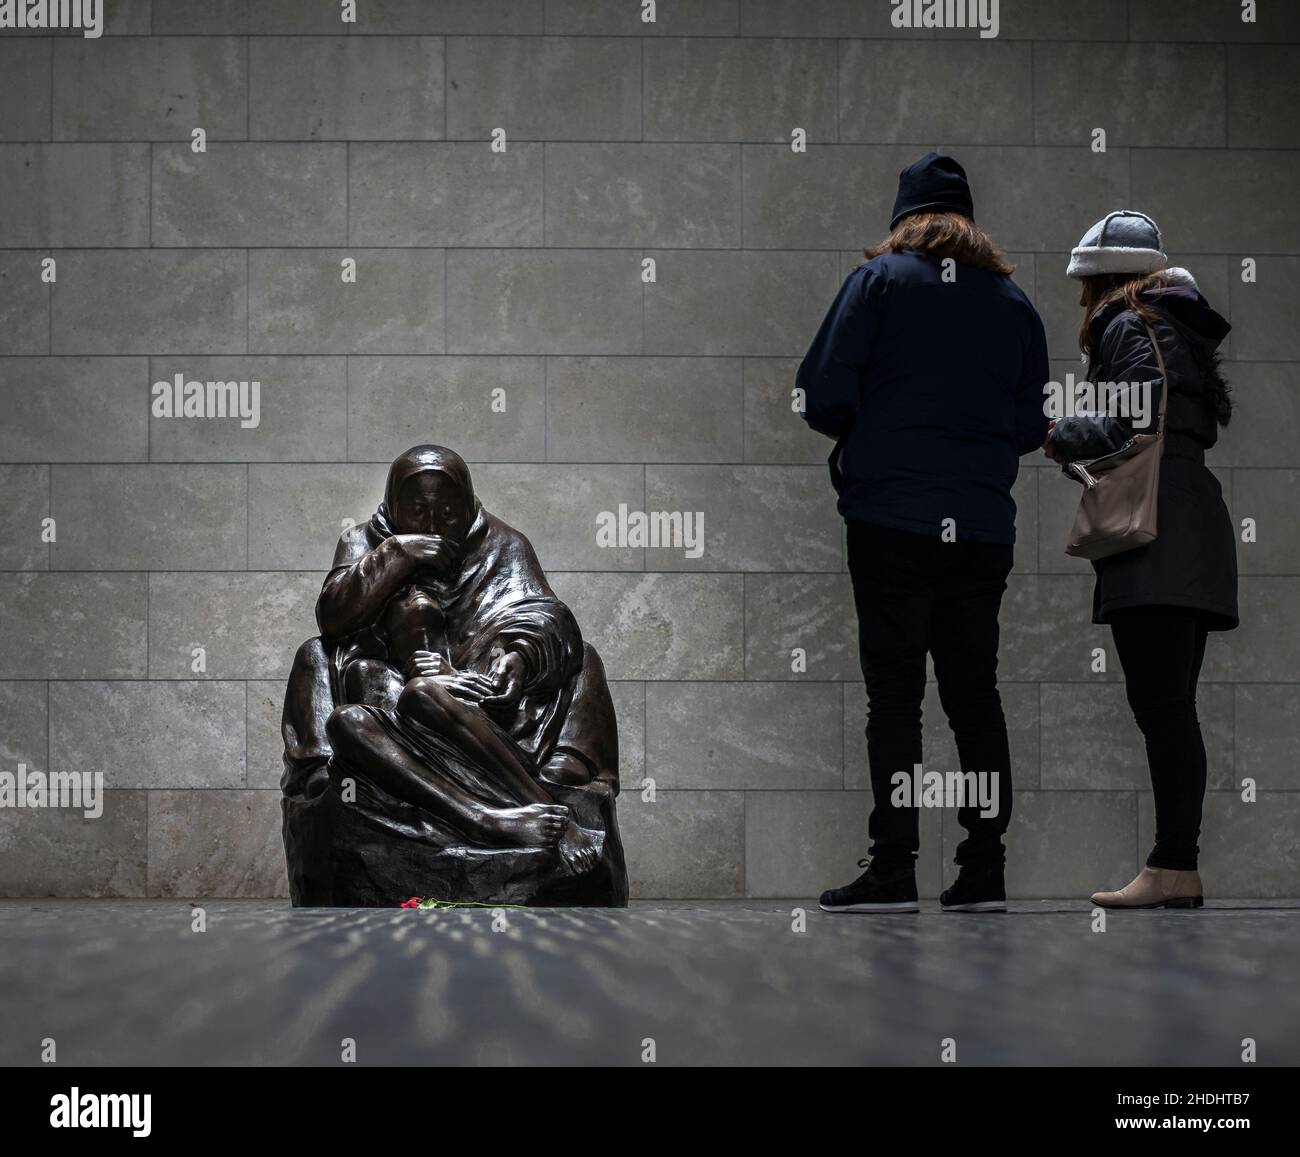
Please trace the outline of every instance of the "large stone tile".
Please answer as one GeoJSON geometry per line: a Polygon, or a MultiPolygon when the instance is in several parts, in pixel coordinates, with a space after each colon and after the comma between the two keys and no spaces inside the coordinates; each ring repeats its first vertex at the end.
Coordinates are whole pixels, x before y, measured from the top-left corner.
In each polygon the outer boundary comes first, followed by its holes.
{"type": "Polygon", "coordinates": [[[747,358],[743,360],[745,462],[783,464],[821,464],[826,463],[834,443],[810,428],[796,408],[795,381],[799,358],[747,358]]]}
{"type": "Polygon", "coordinates": [[[839,572],[842,565],[841,522],[822,470],[806,466],[656,466],[646,469],[646,510],[674,512],[690,516],[697,535],[703,518],[699,557],[688,557],[682,544],[647,548],[647,566],[662,570],[839,572]]]}
{"type": "Polygon", "coordinates": [[[544,418],[545,365],[541,357],[351,357],[348,364],[348,449],[353,460],[390,461],[414,444],[448,442],[466,459],[478,461],[540,461],[546,454],[544,418]]]}
{"type": "MultiPolygon", "coordinates": [[[[340,17],[341,9],[338,5],[321,4],[314,0],[278,0],[271,4],[256,0],[164,0],[154,6],[153,31],[156,35],[326,35],[347,30],[340,17]]],[[[357,7],[362,11],[373,5],[363,4],[357,7]]]]}
{"type": "Polygon", "coordinates": [[[50,287],[41,281],[43,254],[26,251],[0,252],[0,355],[30,356],[50,353],[50,287]]]}
{"type": "Polygon", "coordinates": [[[87,820],[81,810],[69,808],[0,809],[0,896],[30,898],[59,897],[143,897],[146,893],[146,793],[135,791],[105,791],[102,816],[87,820]]]}
{"type": "MultiPolygon", "coordinates": [[[[1118,887],[1132,879],[1137,870],[1136,836],[1138,821],[1135,793],[1127,791],[1021,791],[1014,795],[1011,824],[1004,840],[1007,850],[1006,883],[1008,899],[1060,898],[1076,900],[1085,899],[1100,888],[1118,887]]],[[[950,860],[965,833],[954,819],[944,825],[945,858],[950,860]]]]}
{"type": "Polygon", "coordinates": [[[26,763],[28,767],[43,771],[51,769],[48,758],[48,734],[49,728],[47,683],[35,680],[0,682],[0,771],[16,772],[17,763],[26,763]]]}
{"type": "Polygon", "coordinates": [[[841,284],[835,253],[799,252],[699,251],[678,250],[649,253],[656,262],[656,283],[644,286],[645,353],[674,355],[802,357],[841,284]]]}
{"type": "Polygon", "coordinates": [[[231,570],[244,567],[247,558],[246,481],[243,465],[150,465],[62,465],[52,468],[50,503],[60,533],[51,551],[51,568],[61,570],[231,570]]]}
{"type": "Polygon", "coordinates": [[[1015,482],[1010,493],[1016,509],[1014,528],[1015,535],[1013,573],[1032,573],[1037,571],[1039,530],[1038,521],[1038,491],[1040,472],[1034,467],[1024,465],[1033,462],[1033,455],[1023,459],[1015,482]]]}
{"type": "Polygon", "coordinates": [[[745,672],[748,679],[810,681],[860,679],[856,614],[849,576],[842,574],[750,574],[745,576],[745,672]]]}
{"type": "Polygon", "coordinates": [[[408,37],[353,38],[338,36],[251,39],[249,43],[250,138],[282,140],[437,140],[444,136],[444,44],[440,38],[408,37]]]}
{"type": "Polygon", "coordinates": [[[163,246],[317,246],[341,244],[347,242],[347,150],[343,144],[268,143],[232,143],[202,154],[194,154],[187,145],[159,145],[153,149],[152,243],[163,246]]]}
{"type": "Polygon", "coordinates": [[[644,41],[644,135],[646,140],[791,142],[794,129],[804,130],[810,142],[835,141],[835,108],[836,42],[823,39],[776,39],[672,38],[644,41]]]}
{"type": "Polygon", "coordinates": [[[161,679],[256,679],[287,678],[295,652],[303,641],[320,633],[313,616],[323,577],[317,573],[258,572],[244,574],[160,573],[150,576],[149,631],[149,675],[161,679]],[[206,671],[196,671],[196,648],[201,648],[206,671]]]}
{"type": "Polygon", "coordinates": [[[933,38],[934,32],[930,29],[899,29],[894,27],[891,20],[892,9],[888,5],[845,3],[841,0],[743,0],[741,8],[741,32],[743,36],[767,37],[876,37],[888,39],[911,37],[933,38]]]}
{"type": "Polygon", "coordinates": [[[555,357],[547,362],[546,402],[547,406],[546,452],[549,461],[622,462],[739,462],[743,453],[741,362],[731,358],[687,358],[555,357]]]}
{"type": "Polygon", "coordinates": [[[148,792],[148,895],[160,897],[232,898],[237,897],[287,897],[288,887],[281,831],[280,792],[267,790],[168,790],[148,792]]]}
{"type": "Polygon", "coordinates": [[[1295,496],[1300,485],[1300,470],[1232,470],[1232,495],[1230,504],[1237,541],[1238,570],[1241,575],[1269,574],[1280,575],[1300,575],[1300,530],[1295,519],[1295,496]],[[1248,543],[1242,541],[1242,520],[1254,519],[1256,540],[1248,543]]]}
{"type": "MultiPolygon", "coordinates": [[[[1230,296],[1233,331],[1231,339],[1232,358],[1253,361],[1287,361],[1295,358],[1294,335],[1300,327],[1300,257],[1260,256],[1255,259],[1257,281],[1250,283],[1243,283],[1241,257],[1228,258],[1228,288],[1230,296]]],[[[1224,298],[1219,298],[1219,308],[1223,309],[1224,298]]]]}
{"type": "Polygon", "coordinates": [[[151,359],[149,378],[154,387],[161,382],[172,391],[177,374],[186,382],[258,382],[256,426],[245,427],[242,415],[221,419],[153,416],[151,404],[149,423],[150,456],[153,461],[224,462],[341,460],[347,456],[347,367],[342,357],[251,357],[209,358],[176,356],[151,359]]]}
{"type": "Polygon", "coordinates": [[[148,454],[148,363],[146,358],[22,358],[0,360],[0,403],[6,420],[0,425],[0,462],[41,462],[144,461],[148,454]]]}
{"type": "Polygon", "coordinates": [[[634,793],[639,791],[646,769],[646,684],[642,682],[612,681],[608,684],[615,711],[618,731],[620,783],[623,789],[634,793]]]}
{"type": "Polygon", "coordinates": [[[743,679],[743,609],[742,578],[738,575],[556,573],[547,576],[558,596],[573,610],[586,639],[598,647],[609,677],[614,680],[743,679]]]}
{"type": "MultiPolygon", "coordinates": [[[[1032,790],[1040,787],[1040,719],[1039,688],[1037,683],[1013,683],[1002,681],[998,687],[1008,734],[1014,790],[1032,790]]],[[[980,769],[961,767],[954,737],[942,707],[937,685],[932,682],[926,685],[922,708],[923,767],[943,773],[980,769]]],[[[845,787],[850,790],[871,788],[865,735],[867,704],[864,684],[847,682],[843,687],[845,702],[845,787]]],[[[1050,758],[1050,751],[1044,746],[1043,757],[1050,758]]]]}
{"type": "MultiPolygon", "coordinates": [[[[1043,755],[1042,788],[1057,790],[1144,790],[1151,784],[1143,738],[1130,710],[1122,684],[1043,683],[1041,687],[1041,719],[1043,755]]],[[[1213,790],[1232,786],[1234,770],[1233,737],[1233,688],[1228,684],[1200,683],[1197,706],[1207,757],[1208,784],[1213,790]]]]}
{"type": "Polygon", "coordinates": [[[1234,467],[1253,468],[1293,468],[1296,464],[1296,448],[1300,443],[1300,367],[1295,363],[1237,362],[1223,365],[1223,372],[1231,387],[1236,408],[1229,426],[1221,431],[1218,443],[1208,454],[1208,462],[1216,468],[1234,467]]]}
{"type": "Polygon", "coordinates": [[[1294,212],[1295,189],[1300,179],[1300,152],[1279,150],[1217,149],[1160,149],[1135,149],[1132,159],[1132,201],[1159,222],[1167,245],[1189,251],[1256,254],[1300,251],[1300,224],[1294,212]],[[1250,204],[1250,213],[1239,212],[1241,204],[1250,204]]]}
{"type": "MultiPolygon", "coordinates": [[[[1068,41],[1122,41],[1128,38],[1128,0],[1089,0],[1084,5],[1075,0],[1002,0],[997,6],[997,39],[1002,40],[1068,41]]],[[[941,38],[976,38],[980,35],[978,21],[973,29],[938,29],[934,34],[941,38]]]]}
{"type": "Polygon", "coordinates": [[[146,672],[146,637],[147,576],[140,574],[0,573],[0,678],[142,678],[146,672]]]}
{"type": "Polygon", "coordinates": [[[1178,147],[1221,147],[1227,143],[1225,116],[1226,67],[1222,47],[1190,44],[1146,44],[1110,45],[1100,51],[1095,44],[1058,42],[1034,44],[1033,75],[1034,142],[1041,145],[1090,145],[1095,128],[1105,129],[1107,148],[1127,146],[1178,147]]]}
{"type": "Polygon", "coordinates": [[[149,244],[149,146],[134,144],[33,144],[0,146],[0,197],[7,209],[0,217],[0,246],[34,248],[88,246],[121,247],[141,246],[149,244]]]}
{"type": "Polygon", "coordinates": [[[245,686],[238,682],[125,681],[60,681],[50,684],[50,769],[62,772],[101,772],[111,788],[218,788],[243,786],[245,775],[245,686]]]}
{"type": "Polygon", "coordinates": [[[1055,466],[1039,467],[1038,514],[1039,534],[1037,568],[1040,574],[1075,574],[1092,578],[1095,574],[1089,560],[1065,554],[1065,550],[1079,505],[1081,485],[1067,477],[1055,466]]]}
{"type": "Polygon", "coordinates": [[[638,246],[724,248],[739,247],[741,240],[741,147],[727,144],[620,143],[551,143],[546,145],[546,240],[553,246],[638,246]]]}
{"type": "Polygon", "coordinates": [[[246,43],[232,36],[178,37],[129,37],[110,39],[59,38],[53,46],[53,135],[55,140],[189,141],[194,128],[203,128],[209,142],[243,139],[246,135],[246,43]]]}
{"type": "Polygon", "coordinates": [[[1238,788],[1247,777],[1255,780],[1256,789],[1266,792],[1300,790],[1300,698],[1293,683],[1281,684],[1248,683],[1235,685],[1235,782],[1238,788]]]}
{"type": "Polygon", "coordinates": [[[914,146],[832,145],[812,144],[806,153],[795,153],[786,145],[744,145],[744,244],[750,249],[844,249],[855,244],[867,245],[886,233],[897,186],[898,172],[920,155],[914,146]]]}
{"type": "Polygon", "coordinates": [[[631,895],[635,900],[689,898],[733,898],[745,895],[745,794],[740,792],[708,791],[656,791],[654,802],[646,802],[641,792],[628,785],[618,800],[619,823],[627,858],[631,895]]]}
{"type": "Polygon", "coordinates": [[[0,141],[35,141],[48,139],[50,134],[51,62],[53,48],[51,39],[27,42],[7,35],[0,42],[0,100],[6,112],[0,127],[0,141]]]}
{"type": "Polygon", "coordinates": [[[447,348],[454,353],[529,354],[625,354],[642,352],[642,316],[641,253],[631,250],[452,250],[447,253],[447,348]]]}
{"type": "Polygon", "coordinates": [[[1294,110],[1300,102],[1300,73],[1295,66],[1295,50],[1293,45],[1240,45],[1227,48],[1228,87],[1227,92],[1227,145],[1236,148],[1300,148],[1300,123],[1294,115],[1294,110]]]}
{"type": "Polygon", "coordinates": [[[353,34],[377,34],[381,35],[430,33],[454,35],[477,34],[505,34],[516,35],[539,34],[543,31],[543,6],[532,0],[443,0],[431,5],[427,0],[369,0],[357,8],[357,23],[350,28],[353,34]]]}
{"type": "MultiPolygon", "coordinates": [[[[1207,899],[1223,898],[1293,899],[1300,860],[1300,792],[1261,792],[1254,803],[1245,803],[1238,792],[1209,791],[1205,797],[1199,845],[1198,867],[1207,899]]],[[[1139,851],[1143,861],[1155,842],[1154,800],[1150,793],[1139,795],[1139,851]]]]}
{"type": "MultiPolygon", "coordinates": [[[[752,898],[794,898],[814,901],[824,889],[845,885],[862,872],[857,862],[868,852],[867,824],[874,798],[868,791],[803,792],[787,791],[758,791],[746,793],[746,894],[752,898]]],[[[936,896],[943,887],[941,813],[936,809],[925,809],[920,816],[920,848],[916,866],[918,894],[926,900],[936,896]]]]}
{"type": "Polygon", "coordinates": [[[16,465],[0,465],[0,495],[5,496],[0,508],[0,570],[48,570],[50,563],[50,545],[43,540],[44,520],[49,516],[49,466],[20,464],[16,465]]]}
{"type": "Polygon", "coordinates": [[[246,786],[250,788],[279,789],[284,768],[283,761],[284,747],[281,726],[286,687],[284,680],[250,680],[245,684],[247,691],[246,737],[247,753],[246,786]]]}
{"type": "Polygon", "coordinates": [[[655,7],[655,20],[646,20],[644,5],[628,5],[621,0],[549,0],[545,7],[545,30],[548,34],[565,35],[656,36],[670,35],[733,36],[739,29],[741,0],[661,0],[655,7]]]}
{"type": "Polygon", "coordinates": [[[1091,622],[1093,578],[1082,575],[1021,575],[1011,575],[999,615],[1001,625],[999,676],[1009,681],[1061,681],[1102,682],[1121,679],[1118,660],[1114,655],[1109,630],[1091,622]],[[1107,670],[1103,673],[1092,673],[1093,649],[1104,648],[1107,654],[1107,670]]]}
{"type": "Polygon", "coordinates": [[[249,352],[291,354],[418,354],[443,352],[445,264],[443,251],[435,249],[322,249],[314,250],[256,250],[249,252],[249,352]],[[356,261],[356,282],[343,282],[343,259],[356,261]]]}
{"type": "Polygon", "coordinates": [[[1300,576],[1243,576],[1239,581],[1240,627],[1234,631],[1212,635],[1209,640],[1202,675],[1203,679],[1239,682],[1282,682],[1296,679],[1296,656],[1300,654],[1300,576]]]}
{"type": "Polygon", "coordinates": [[[348,527],[367,522],[383,499],[387,468],[383,465],[333,464],[329,465],[267,464],[249,467],[249,517],[248,566],[255,570],[310,570],[322,577],[330,567],[341,536],[348,527]]]}
{"type": "Polygon", "coordinates": [[[487,140],[497,128],[505,129],[507,140],[635,140],[641,135],[641,55],[639,43],[633,38],[493,37],[453,37],[446,42],[447,94],[447,136],[451,139],[487,140]]]}
{"type": "Polygon", "coordinates": [[[1019,145],[1033,143],[1031,45],[990,39],[973,42],[902,40],[843,40],[839,46],[839,140],[871,143],[904,142],[912,147],[913,159],[927,150],[916,146],[941,137],[969,144],[1019,145]]]}
{"type": "Polygon", "coordinates": [[[638,547],[602,546],[597,540],[598,521],[603,514],[616,517],[621,504],[634,511],[644,506],[644,475],[642,467],[629,465],[484,464],[474,467],[475,492],[491,512],[526,535],[545,569],[602,571],[643,570],[645,552],[638,547]]]}
{"type": "Polygon", "coordinates": [[[195,354],[244,352],[247,332],[247,296],[246,255],[236,250],[193,251],[160,249],[145,251],[72,250],[58,257],[58,280],[52,299],[51,352],[62,354],[195,354]]]}
{"type": "Polygon", "coordinates": [[[839,790],[842,784],[842,693],[838,683],[745,683],[733,682],[688,683],[660,682],[646,685],[647,764],[661,789],[774,789],[839,790]]]}
{"type": "MultiPolygon", "coordinates": [[[[954,156],[964,165],[972,186],[975,211],[982,227],[1006,250],[1042,253],[1070,251],[1086,228],[1109,210],[1127,207],[1130,199],[1128,151],[1121,147],[1109,148],[1105,154],[1093,153],[1086,143],[1076,147],[1025,146],[1021,147],[973,146],[945,143],[938,150],[954,156]]],[[[1164,219],[1154,214],[1164,227],[1164,219]]]]}
{"type": "Polygon", "coordinates": [[[1173,38],[1174,32],[1180,41],[1294,43],[1300,40],[1300,9],[1287,5],[1258,6],[1256,20],[1248,23],[1242,20],[1243,5],[1213,0],[1144,0],[1130,6],[1129,37],[1136,41],[1164,41],[1173,38]]]}
{"type": "Polygon", "coordinates": [[[350,242],[364,245],[425,246],[535,246],[543,243],[543,145],[519,143],[498,154],[477,142],[421,142],[354,143],[349,154],[349,200],[350,242]]]}

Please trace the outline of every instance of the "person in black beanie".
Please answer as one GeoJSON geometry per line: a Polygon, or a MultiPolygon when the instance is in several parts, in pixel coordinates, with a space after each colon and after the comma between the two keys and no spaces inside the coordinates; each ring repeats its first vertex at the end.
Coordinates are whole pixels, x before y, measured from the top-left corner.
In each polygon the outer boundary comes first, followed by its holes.
{"type": "Polygon", "coordinates": [[[922,758],[921,712],[928,656],[932,657],[941,703],[955,736],[966,794],[954,803],[967,836],[957,848],[958,879],[940,898],[944,910],[1005,911],[1004,836],[1011,814],[1011,779],[1007,732],[996,681],[1000,603],[1013,562],[1016,507],[1011,495],[1021,455],[1039,449],[1048,430],[1043,391],[1049,376],[1045,332],[1033,305],[1008,276],[1014,269],[976,221],[966,172],[956,160],[932,152],[902,170],[889,235],[845,281],[796,374],[807,423],[836,442],[828,461],[840,512],[847,522],[848,557],[858,619],[860,656],[868,698],[867,748],[873,796],[867,869],[851,884],[822,893],[821,908],[836,912],[918,911],[914,861],[919,847],[922,758]]]}

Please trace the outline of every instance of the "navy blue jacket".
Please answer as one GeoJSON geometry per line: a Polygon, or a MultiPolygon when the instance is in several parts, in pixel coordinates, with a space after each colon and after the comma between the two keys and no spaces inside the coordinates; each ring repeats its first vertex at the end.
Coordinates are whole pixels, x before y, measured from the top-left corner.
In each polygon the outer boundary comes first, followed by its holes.
{"type": "Polygon", "coordinates": [[[945,519],[954,519],[956,539],[1011,544],[1015,539],[1015,504],[1011,496],[1021,455],[1041,447],[1047,431],[1043,389],[1050,373],[1043,325],[1029,299],[1009,277],[959,263],[945,283],[941,258],[905,250],[881,255],[860,265],[846,279],[799,369],[796,384],[804,390],[805,419],[813,429],[839,440],[829,459],[843,517],[935,536],[943,534],[945,519]]]}

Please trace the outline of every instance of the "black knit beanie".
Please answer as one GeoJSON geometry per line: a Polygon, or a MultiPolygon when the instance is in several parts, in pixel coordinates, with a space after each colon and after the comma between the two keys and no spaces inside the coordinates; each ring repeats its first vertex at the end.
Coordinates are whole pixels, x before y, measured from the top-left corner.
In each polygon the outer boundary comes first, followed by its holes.
{"type": "Polygon", "coordinates": [[[953,158],[931,152],[903,169],[899,177],[899,185],[890,226],[891,231],[902,218],[910,214],[925,211],[951,211],[974,219],[973,202],[966,174],[962,166],[953,158]]]}

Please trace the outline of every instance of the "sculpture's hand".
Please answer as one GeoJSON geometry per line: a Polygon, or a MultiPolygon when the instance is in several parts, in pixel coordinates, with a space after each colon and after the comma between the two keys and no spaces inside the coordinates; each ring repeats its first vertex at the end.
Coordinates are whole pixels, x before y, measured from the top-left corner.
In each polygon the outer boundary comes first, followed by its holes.
{"type": "Polygon", "coordinates": [[[488,678],[476,672],[456,672],[436,676],[436,681],[447,689],[456,697],[474,704],[482,704],[495,688],[488,678]]]}
{"type": "Polygon", "coordinates": [[[449,661],[439,653],[422,650],[417,650],[411,656],[406,665],[405,672],[408,681],[421,677],[432,677],[455,672],[449,661]]]}
{"type": "Polygon", "coordinates": [[[525,661],[519,653],[514,651],[504,653],[492,668],[493,692],[480,701],[482,707],[512,707],[521,697],[526,675],[525,661]]]}
{"type": "Polygon", "coordinates": [[[393,548],[402,560],[408,564],[410,570],[427,569],[438,575],[446,575],[451,571],[455,558],[455,549],[449,540],[439,535],[403,534],[393,536],[391,540],[397,545],[393,548]]]}

